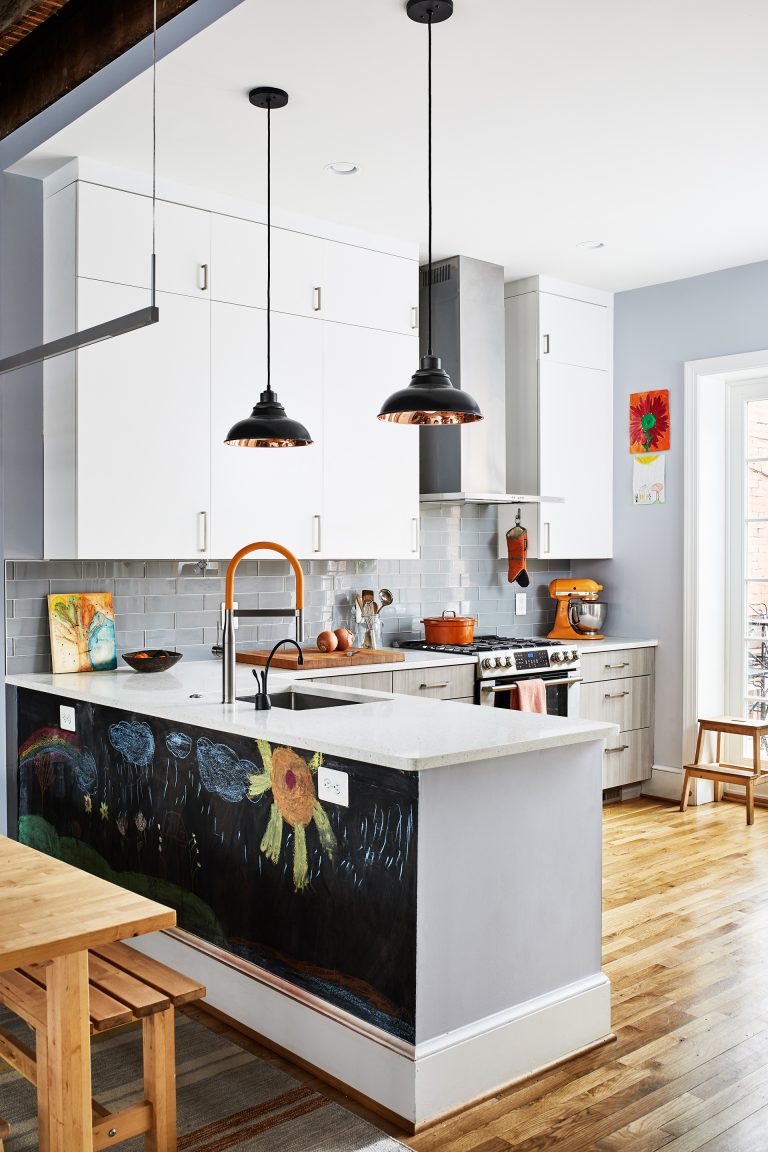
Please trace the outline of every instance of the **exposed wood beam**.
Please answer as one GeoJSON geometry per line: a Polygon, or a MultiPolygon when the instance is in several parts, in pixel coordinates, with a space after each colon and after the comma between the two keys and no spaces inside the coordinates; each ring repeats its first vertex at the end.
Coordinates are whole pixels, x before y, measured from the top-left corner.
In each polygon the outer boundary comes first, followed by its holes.
{"type": "Polygon", "coordinates": [[[27,35],[60,10],[69,0],[0,0],[0,56],[8,51],[27,35]]]}
{"type": "MultiPolygon", "coordinates": [[[[8,135],[143,39],[152,31],[153,0],[67,0],[53,18],[39,25],[0,57],[0,140],[8,135]]],[[[197,0],[157,0],[159,26],[193,4],[197,0]]],[[[24,6],[24,0],[0,0],[5,7],[24,6]]]]}

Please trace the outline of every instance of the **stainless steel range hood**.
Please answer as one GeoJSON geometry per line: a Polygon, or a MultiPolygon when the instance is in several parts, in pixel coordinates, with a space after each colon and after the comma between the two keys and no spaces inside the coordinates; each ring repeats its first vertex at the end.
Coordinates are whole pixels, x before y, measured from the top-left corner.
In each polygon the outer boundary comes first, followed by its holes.
{"type": "MultiPolygon", "coordinates": [[[[539,496],[507,493],[504,268],[500,266],[460,255],[432,264],[433,346],[455,386],[469,392],[478,402],[485,418],[480,422],[464,425],[420,428],[420,497],[423,502],[483,503],[539,502],[539,496]]],[[[421,354],[427,353],[427,296],[429,268],[420,269],[421,354]]]]}

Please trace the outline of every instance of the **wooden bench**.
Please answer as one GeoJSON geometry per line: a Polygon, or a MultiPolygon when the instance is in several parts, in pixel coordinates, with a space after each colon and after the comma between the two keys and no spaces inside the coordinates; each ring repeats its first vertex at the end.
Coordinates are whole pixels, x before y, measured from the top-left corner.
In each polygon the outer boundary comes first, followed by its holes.
{"type": "Polygon", "coordinates": [[[754,789],[757,784],[768,780],[768,772],[763,771],[761,764],[761,740],[768,735],[768,721],[727,717],[719,717],[708,719],[699,719],[694,764],[684,765],[684,776],[679,809],[684,812],[688,805],[689,782],[692,777],[714,781],[714,800],[718,803],[722,799],[724,783],[730,783],[745,787],[747,826],[754,824],[754,789]],[[721,740],[724,733],[748,738],[752,745],[752,767],[746,767],[721,762],[721,740]],[[703,739],[706,732],[716,733],[715,762],[701,762],[703,739]]]}
{"type": "MultiPolygon", "coordinates": [[[[205,996],[205,987],[120,942],[101,946],[89,952],[89,1007],[91,1035],[141,1021],[142,1028],[144,1085],[144,1102],[111,1113],[96,1101],[92,1101],[94,1150],[107,1147],[147,1132],[153,1152],[173,1152],[176,1148],[176,1101],[173,1008],[205,996]]],[[[46,965],[38,965],[0,973],[0,1001],[33,1029],[36,1039],[34,1052],[0,1028],[0,1057],[37,1087],[40,1152],[48,1152],[47,1079],[45,1065],[47,1046],[46,965]]]]}

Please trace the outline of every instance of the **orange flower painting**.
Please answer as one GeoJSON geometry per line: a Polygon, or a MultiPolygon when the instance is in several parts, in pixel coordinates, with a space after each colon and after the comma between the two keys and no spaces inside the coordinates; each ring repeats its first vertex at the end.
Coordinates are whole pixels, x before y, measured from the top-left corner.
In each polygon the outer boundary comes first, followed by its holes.
{"type": "Polygon", "coordinates": [[[667,451],[670,447],[670,431],[669,394],[668,390],[662,390],[630,394],[630,454],[667,451]]]}

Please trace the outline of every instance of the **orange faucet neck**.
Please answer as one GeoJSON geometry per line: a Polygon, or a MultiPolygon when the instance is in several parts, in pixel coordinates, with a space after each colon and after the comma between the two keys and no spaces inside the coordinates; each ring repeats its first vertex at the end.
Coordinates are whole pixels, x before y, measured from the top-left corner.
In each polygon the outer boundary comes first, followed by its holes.
{"type": "Polygon", "coordinates": [[[232,611],[234,604],[234,580],[236,570],[241,560],[246,556],[258,550],[267,550],[276,552],[288,560],[294,572],[296,581],[296,610],[304,610],[304,575],[298,560],[295,555],[282,545],[267,541],[259,541],[247,545],[240,549],[232,558],[227,568],[225,587],[225,608],[232,611]]]}

